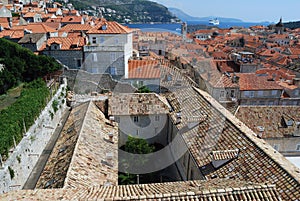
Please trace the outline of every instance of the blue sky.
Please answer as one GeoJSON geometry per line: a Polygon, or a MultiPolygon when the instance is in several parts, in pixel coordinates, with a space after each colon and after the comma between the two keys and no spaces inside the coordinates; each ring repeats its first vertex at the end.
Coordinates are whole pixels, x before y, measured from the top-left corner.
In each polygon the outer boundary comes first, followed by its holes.
{"type": "Polygon", "coordinates": [[[151,0],[160,3],[168,7],[173,7],[178,8],[192,16],[199,17],[215,16],[237,18],[242,20],[246,22],[259,22],[263,21],[278,22],[281,16],[284,22],[293,21],[300,21],[300,0],[204,0],[206,1],[200,0],[151,0]]]}

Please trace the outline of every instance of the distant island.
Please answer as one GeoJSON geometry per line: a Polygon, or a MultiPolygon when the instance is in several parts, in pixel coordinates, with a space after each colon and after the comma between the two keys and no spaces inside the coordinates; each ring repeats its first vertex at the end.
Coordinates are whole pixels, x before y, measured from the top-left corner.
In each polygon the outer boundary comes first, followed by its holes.
{"type": "Polygon", "coordinates": [[[168,8],[171,13],[176,16],[183,21],[207,21],[207,23],[210,19],[217,18],[221,21],[224,22],[243,22],[242,20],[234,18],[228,18],[212,16],[204,17],[194,17],[187,14],[181,10],[177,8],[168,8]]]}

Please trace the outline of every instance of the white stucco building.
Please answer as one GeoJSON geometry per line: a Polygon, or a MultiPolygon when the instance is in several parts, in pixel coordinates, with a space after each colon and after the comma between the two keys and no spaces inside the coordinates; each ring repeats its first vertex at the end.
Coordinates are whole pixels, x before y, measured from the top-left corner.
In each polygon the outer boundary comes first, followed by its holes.
{"type": "Polygon", "coordinates": [[[84,69],[89,72],[99,74],[108,73],[114,76],[126,76],[128,72],[128,61],[130,57],[132,57],[133,46],[132,43],[132,34],[130,29],[116,22],[104,21],[100,21],[94,28],[90,29],[87,33],[89,42],[87,46],[84,47],[84,69]]]}

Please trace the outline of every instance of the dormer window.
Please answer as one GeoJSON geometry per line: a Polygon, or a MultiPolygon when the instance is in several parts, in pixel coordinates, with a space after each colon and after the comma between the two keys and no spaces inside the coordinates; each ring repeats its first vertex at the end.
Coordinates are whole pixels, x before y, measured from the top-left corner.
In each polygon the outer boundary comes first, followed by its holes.
{"type": "Polygon", "coordinates": [[[55,43],[55,42],[51,44],[50,49],[53,50],[57,50],[61,49],[61,44],[55,43]]]}
{"type": "Polygon", "coordinates": [[[101,27],[102,30],[107,30],[107,24],[103,24],[101,27]]]}

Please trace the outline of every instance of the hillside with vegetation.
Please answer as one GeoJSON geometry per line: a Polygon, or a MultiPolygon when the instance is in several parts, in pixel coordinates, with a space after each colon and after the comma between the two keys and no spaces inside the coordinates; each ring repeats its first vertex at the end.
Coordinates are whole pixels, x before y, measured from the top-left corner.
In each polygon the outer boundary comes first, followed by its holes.
{"type": "Polygon", "coordinates": [[[147,23],[154,22],[169,23],[179,21],[179,19],[169,12],[168,8],[158,3],[146,0],[119,0],[115,1],[107,0],[101,0],[97,1],[91,0],[70,0],[69,2],[73,4],[74,7],[78,10],[86,10],[93,9],[102,14],[102,16],[108,20],[112,20],[121,23],[131,22],[134,23],[140,22],[141,23],[147,23]]]}
{"type": "Polygon", "coordinates": [[[300,21],[294,21],[296,22],[291,22],[283,23],[285,28],[295,29],[300,28],[300,21]]]}
{"type": "Polygon", "coordinates": [[[38,56],[29,50],[24,48],[17,44],[2,38],[0,38],[0,95],[6,93],[8,89],[18,85],[23,82],[29,82],[46,75],[49,73],[56,71],[62,67],[54,58],[46,56],[38,56]]]}
{"type": "Polygon", "coordinates": [[[0,101],[2,106],[0,112],[0,153],[4,160],[8,157],[8,152],[14,145],[19,143],[23,137],[23,135],[26,131],[25,129],[30,127],[38,116],[47,103],[47,99],[49,99],[50,93],[46,84],[41,78],[50,73],[61,69],[61,65],[53,58],[46,56],[38,56],[29,50],[17,44],[2,38],[0,38],[0,101]],[[6,100],[10,93],[14,93],[13,100],[11,98],[2,105],[3,100],[6,100]],[[13,89],[12,88],[16,86],[20,86],[13,89]]]}
{"type": "Polygon", "coordinates": [[[37,79],[37,80],[24,84],[20,97],[16,101],[15,103],[4,109],[0,111],[0,127],[1,125],[0,134],[0,153],[4,160],[8,157],[9,148],[13,147],[14,143],[18,144],[22,139],[25,132],[25,125],[28,129],[33,124],[35,120],[39,115],[41,110],[45,107],[47,103],[46,101],[50,94],[48,89],[45,83],[42,79],[37,79]]]}

